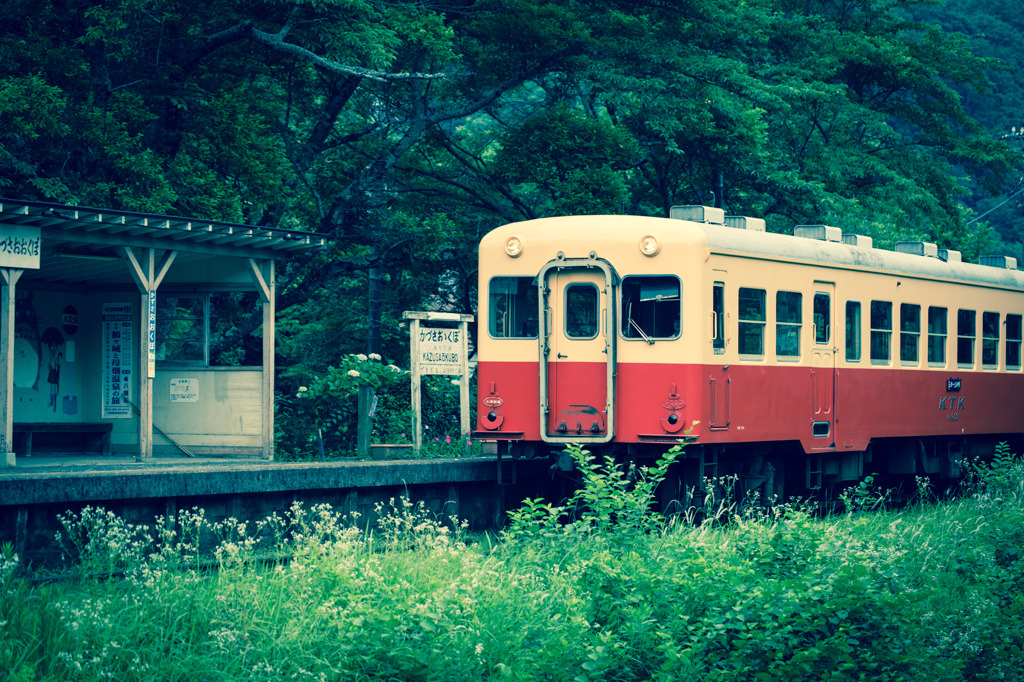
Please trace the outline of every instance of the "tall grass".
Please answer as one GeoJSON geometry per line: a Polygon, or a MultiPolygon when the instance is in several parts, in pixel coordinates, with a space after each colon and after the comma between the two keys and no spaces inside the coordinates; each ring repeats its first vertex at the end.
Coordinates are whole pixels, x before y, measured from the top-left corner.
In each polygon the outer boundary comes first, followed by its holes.
{"type": "Polygon", "coordinates": [[[664,518],[650,510],[653,489],[678,450],[650,469],[623,472],[575,447],[573,453],[585,474],[585,486],[565,507],[527,500],[499,537],[468,538],[461,523],[400,499],[378,509],[379,522],[365,525],[326,506],[300,507],[250,527],[234,521],[211,525],[199,510],[184,512],[174,525],[161,518],[150,528],[132,526],[98,509],[65,518],[64,541],[78,576],[72,581],[40,584],[20,575],[10,546],[0,552],[0,674],[10,679],[359,680],[1019,680],[1024,642],[1024,466],[1006,451],[992,464],[973,468],[971,491],[951,503],[920,503],[907,510],[862,513],[868,502],[843,515],[820,518],[795,505],[743,509],[717,505],[694,524],[664,518]]]}

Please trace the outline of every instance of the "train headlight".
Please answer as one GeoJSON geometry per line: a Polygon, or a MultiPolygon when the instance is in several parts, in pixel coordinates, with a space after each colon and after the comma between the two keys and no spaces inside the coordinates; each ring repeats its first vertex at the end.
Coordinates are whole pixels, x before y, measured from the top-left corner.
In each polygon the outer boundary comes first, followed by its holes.
{"type": "Polygon", "coordinates": [[[505,250],[507,255],[513,258],[520,256],[523,250],[523,244],[521,239],[517,236],[510,236],[505,243],[505,250]]]}
{"type": "Polygon", "coordinates": [[[639,243],[640,251],[646,256],[650,257],[656,255],[660,250],[660,244],[656,238],[650,234],[642,238],[639,243]]]}

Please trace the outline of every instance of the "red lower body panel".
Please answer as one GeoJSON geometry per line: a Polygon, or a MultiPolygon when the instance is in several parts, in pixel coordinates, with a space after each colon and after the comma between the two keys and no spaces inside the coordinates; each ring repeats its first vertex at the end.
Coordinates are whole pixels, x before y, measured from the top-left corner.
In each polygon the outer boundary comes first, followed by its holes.
{"type": "MultiPolygon", "coordinates": [[[[691,433],[705,443],[799,441],[807,452],[827,450],[864,451],[872,438],[955,435],[1010,434],[1024,433],[1024,373],[868,368],[844,368],[833,371],[805,366],[636,364],[618,364],[615,379],[614,443],[667,442],[682,435],[693,421],[700,421],[691,433]]],[[[542,440],[537,363],[480,362],[478,366],[478,437],[533,441],[542,440]]],[[[573,402],[604,405],[603,383],[593,397],[574,395],[573,402]]]]}

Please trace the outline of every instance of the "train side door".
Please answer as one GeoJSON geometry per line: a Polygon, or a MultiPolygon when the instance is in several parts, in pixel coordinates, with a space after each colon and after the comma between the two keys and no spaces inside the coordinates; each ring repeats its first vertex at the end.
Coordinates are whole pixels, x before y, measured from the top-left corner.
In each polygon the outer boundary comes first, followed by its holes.
{"type": "MultiPolygon", "coordinates": [[[[708,388],[709,426],[710,430],[728,430],[730,423],[731,379],[727,372],[728,364],[723,360],[709,364],[708,388]]],[[[712,289],[711,336],[713,356],[725,356],[727,343],[726,334],[728,314],[725,307],[725,285],[726,271],[715,270],[714,275],[724,281],[714,281],[712,289]]]]}
{"type": "Polygon", "coordinates": [[[814,282],[815,292],[813,297],[812,390],[812,436],[816,438],[829,438],[828,443],[834,442],[833,433],[835,425],[835,369],[836,341],[835,326],[834,283],[822,282],[814,282]]]}
{"type": "Polygon", "coordinates": [[[540,401],[543,438],[548,442],[607,442],[614,436],[614,403],[615,323],[614,319],[615,277],[609,265],[592,259],[566,259],[552,262],[542,270],[538,278],[540,293],[540,401]]]}

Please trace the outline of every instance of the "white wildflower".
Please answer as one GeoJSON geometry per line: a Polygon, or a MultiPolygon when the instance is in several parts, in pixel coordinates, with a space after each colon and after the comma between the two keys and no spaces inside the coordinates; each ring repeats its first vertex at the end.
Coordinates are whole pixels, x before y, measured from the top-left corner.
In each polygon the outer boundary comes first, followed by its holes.
{"type": "Polygon", "coordinates": [[[375,353],[370,353],[368,357],[370,360],[377,361],[381,361],[381,358],[382,359],[380,355],[375,353]]]}
{"type": "Polygon", "coordinates": [[[358,354],[355,356],[358,361],[363,362],[367,361],[367,356],[363,354],[358,354]]]}
{"type": "Polygon", "coordinates": [[[348,376],[353,377],[359,377],[360,373],[356,370],[352,369],[354,370],[350,370],[347,372],[348,376]]]}

